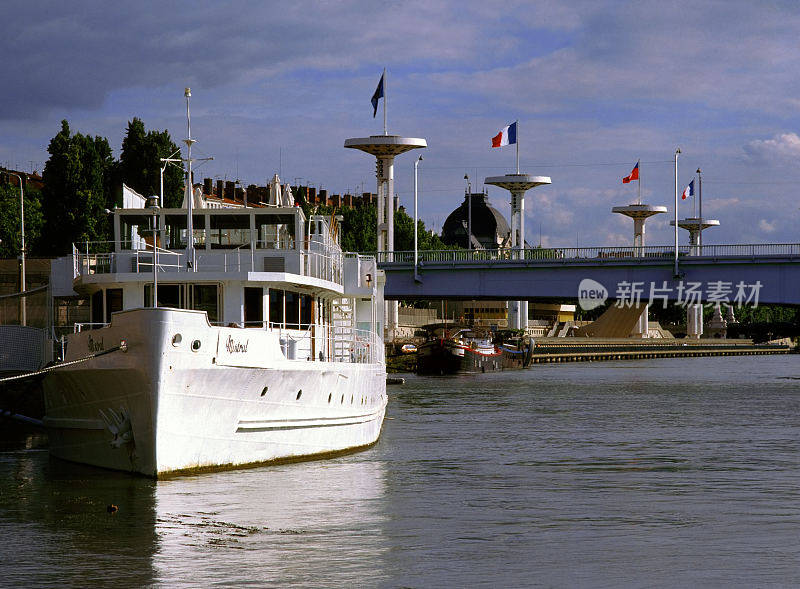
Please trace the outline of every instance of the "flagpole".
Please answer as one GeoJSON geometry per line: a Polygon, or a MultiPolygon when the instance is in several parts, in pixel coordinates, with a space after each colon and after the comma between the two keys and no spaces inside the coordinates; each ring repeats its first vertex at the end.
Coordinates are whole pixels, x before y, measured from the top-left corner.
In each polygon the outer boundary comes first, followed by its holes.
{"type": "Polygon", "coordinates": [[[682,150],[678,147],[675,152],[674,157],[674,238],[674,275],[676,278],[679,274],[678,265],[678,186],[678,157],[682,150]]]}
{"type": "Polygon", "coordinates": [[[702,255],[702,231],[703,227],[702,212],[702,173],[700,168],[698,168],[697,171],[699,179],[699,195],[698,193],[699,208],[698,212],[699,218],[699,241],[700,255],[702,255]]]}
{"type": "Polygon", "coordinates": [[[518,120],[515,120],[516,130],[516,173],[518,174],[520,173],[519,162],[519,149],[520,137],[518,120]]]}
{"type": "Polygon", "coordinates": [[[638,191],[638,203],[636,204],[641,204],[641,179],[642,171],[640,161],[641,160],[637,161],[638,173],[637,181],[638,191]]]}
{"type": "Polygon", "coordinates": [[[382,77],[383,81],[383,87],[384,109],[384,136],[388,135],[387,130],[387,97],[386,72],[386,68],[384,68],[382,77]]]}

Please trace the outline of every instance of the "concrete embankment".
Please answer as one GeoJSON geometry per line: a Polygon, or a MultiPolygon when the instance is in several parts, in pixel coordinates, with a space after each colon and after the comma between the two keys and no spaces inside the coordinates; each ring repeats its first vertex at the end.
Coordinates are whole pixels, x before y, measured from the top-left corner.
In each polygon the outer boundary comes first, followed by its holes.
{"type": "MultiPolygon", "coordinates": [[[[623,360],[634,360],[660,358],[724,356],[780,354],[796,352],[796,348],[782,344],[754,344],[749,340],[714,340],[710,339],[696,340],[646,340],[585,338],[540,338],[535,340],[535,346],[531,364],[623,360]]],[[[387,373],[398,373],[415,372],[416,354],[387,355],[387,373]]]]}
{"type": "Polygon", "coordinates": [[[574,340],[566,342],[562,339],[547,338],[542,340],[537,340],[532,360],[532,364],[547,363],[592,361],[626,360],[677,357],[725,356],[779,354],[786,354],[792,350],[788,345],[754,344],[747,340],[677,340],[673,341],[643,340],[638,341],[626,340],[600,340],[584,341],[574,340]]]}

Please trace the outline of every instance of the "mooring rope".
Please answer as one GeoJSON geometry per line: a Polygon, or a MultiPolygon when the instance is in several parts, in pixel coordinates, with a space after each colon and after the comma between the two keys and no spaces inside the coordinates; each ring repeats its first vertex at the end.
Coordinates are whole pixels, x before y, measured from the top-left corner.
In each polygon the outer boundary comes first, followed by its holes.
{"type": "Polygon", "coordinates": [[[37,376],[62,368],[78,364],[100,356],[121,350],[126,351],[127,347],[126,342],[121,342],[120,345],[115,346],[106,350],[100,351],[72,361],[55,364],[36,371],[4,378],[0,378],[0,384],[17,380],[21,380],[37,376]]]}

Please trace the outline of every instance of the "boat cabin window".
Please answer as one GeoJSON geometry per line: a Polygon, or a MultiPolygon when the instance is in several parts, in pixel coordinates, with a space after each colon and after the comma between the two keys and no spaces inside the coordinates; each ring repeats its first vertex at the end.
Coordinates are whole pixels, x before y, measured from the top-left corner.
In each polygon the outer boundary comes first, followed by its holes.
{"type": "Polygon", "coordinates": [[[295,216],[290,214],[263,214],[255,213],[255,220],[258,236],[258,248],[271,249],[294,249],[295,220],[295,216]]]}
{"type": "MultiPolygon", "coordinates": [[[[186,214],[165,215],[162,230],[165,234],[165,247],[168,249],[182,249],[187,247],[186,235],[187,231],[186,214]]],[[[205,247],[205,215],[193,215],[192,216],[194,242],[196,247],[205,247]]]]}
{"type": "Polygon", "coordinates": [[[244,287],[244,315],[245,327],[263,327],[263,289],[260,287],[244,287]]]}
{"type": "MultiPolygon", "coordinates": [[[[207,313],[209,322],[214,323],[219,321],[219,313],[221,288],[216,284],[158,284],[158,307],[199,310],[207,313]]],[[[145,306],[152,307],[152,283],[144,285],[144,294],[145,306]]]]}
{"type": "Polygon", "coordinates": [[[269,320],[270,326],[281,327],[284,323],[284,310],[283,305],[284,301],[283,296],[284,291],[276,289],[269,289],[269,320]]]}
{"type": "Polygon", "coordinates": [[[99,324],[111,322],[111,313],[123,310],[123,289],[115,288],[113,289],[103,289],[94,293],[91,298],[91,322],[99,324]]]}
{"type": "Polygon", "coordinates": [[[289,329],[308,329],[313,320],[313,305],[314,299],[312,295],[276,289],[269,289],[269,323],[271,327],[279,327],[289,329]]]}
{"type": "Polygon", "coordinates": [[[219,321],[219,288],[217,284],[190,285],[191,303],[191,308],[195,310],[207,311],[209,322],[214,323],[219,321]]]}
{"type": "Polygon", "coordinates": [[[284,301],[285,311],[285,320],[286,328],[291,329],[299,329],[300,325],[299,302],[299,294],[291,291],[284,291],[285,303],[284,301]]]}
{"type": "MultiPolygon", "coordinates": [[[[158,307],[184,308],[183,285],[169,284],[163,284],[159,282],[158,289],[158,307]]],[[[152,284],[146,284],[144,294],[145,305],[149,307],[154,305],[152,303],[153,293],[152,284]]]]}
{"type": "Polygon", "coordinates": [[[250,244],[251,239],[250,230],[250,219],[249,215],[210,215],[210,230],[209,241],[212,249],[233,249],[250,244]]]}
{"type": "Polygon", "coordinates": [[[147,248],[143,237],[152,231],[152,216],[147,217],[143,215],[121,215],[121,233],[120,237],[122,250],[137,250],[147,248]]]}
{"type": "Polygon", "coordinates": [[[313,299],[312,295],[300,294],[300,324],[302,329],[308,329],[308,328],[312,322],[313,299]]]}
{"type": "Polygon", "coordinates": [[[106,297],[106,323],[111,323],[111,313],[123,310],[123,292],[121,288],[116,288],[114,289],[105,289],[106,297]]]}

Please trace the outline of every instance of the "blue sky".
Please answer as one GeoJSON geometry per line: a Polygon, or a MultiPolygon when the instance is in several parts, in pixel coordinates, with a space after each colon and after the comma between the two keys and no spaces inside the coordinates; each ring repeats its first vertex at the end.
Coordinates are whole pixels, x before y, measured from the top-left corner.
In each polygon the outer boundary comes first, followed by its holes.
{"type": "MultiPolygon", "coordinates": [[[[698,166],[703,169],[703,213],[720,220],[722,226],[705,232],[704,243],[796,242],[800,219],[798,197],[800,145],[800,72],[797,64],[800,6],[796,2],[572,1],[507,2],[437,1],[382,2],[353,0],[338,2],[129,3],[126,7],[100,2],[5,2],[8,26],[0,40],[4,89],[0,96],[0,165],[42,169],[48,143],[65,117],[75,131],[106,136],[118,154],[127,121],[138,115],[149,128],[168,129],[176,141],[185,135],[183,87],[192,86],[193,131],[201,155],[214,156],[197,174],[263,184],[274,172],[336,192],[374,188],[374,162],[366,155],[342,148],[345,138],[382,133],[381,113],[373,120],[370,99],[384,66],[387,70],[389,133],[428,139],[420,171],[422,219],[439,229],[448,213],[463,200],[465,172],[479,189],[484,177],[514,170],[515,148],[489,149],[490,138],[511,120],[520,119],[521,171],[551,176],[554,184],[531,191],[526,201],[527,238],[553,246],[629,245],[633,223],[610,212],[612,206],[635,202],[637,186],[620,182],[640,158],[643,202],[667,205],[671,211],[648,221],[648,244],[672,243],[673,152],[681,146],[679,181],[682,189],[698,166]]],[[[411,210],[414,156],[406,154],[395,161],[396,188],[403,203],[411,210]]],[[[508,193],[489,186],[490,201],[507,215],[508,193]]],[[[690,200],[681,204],[680,216],[692,213],[690,200]]]]}

